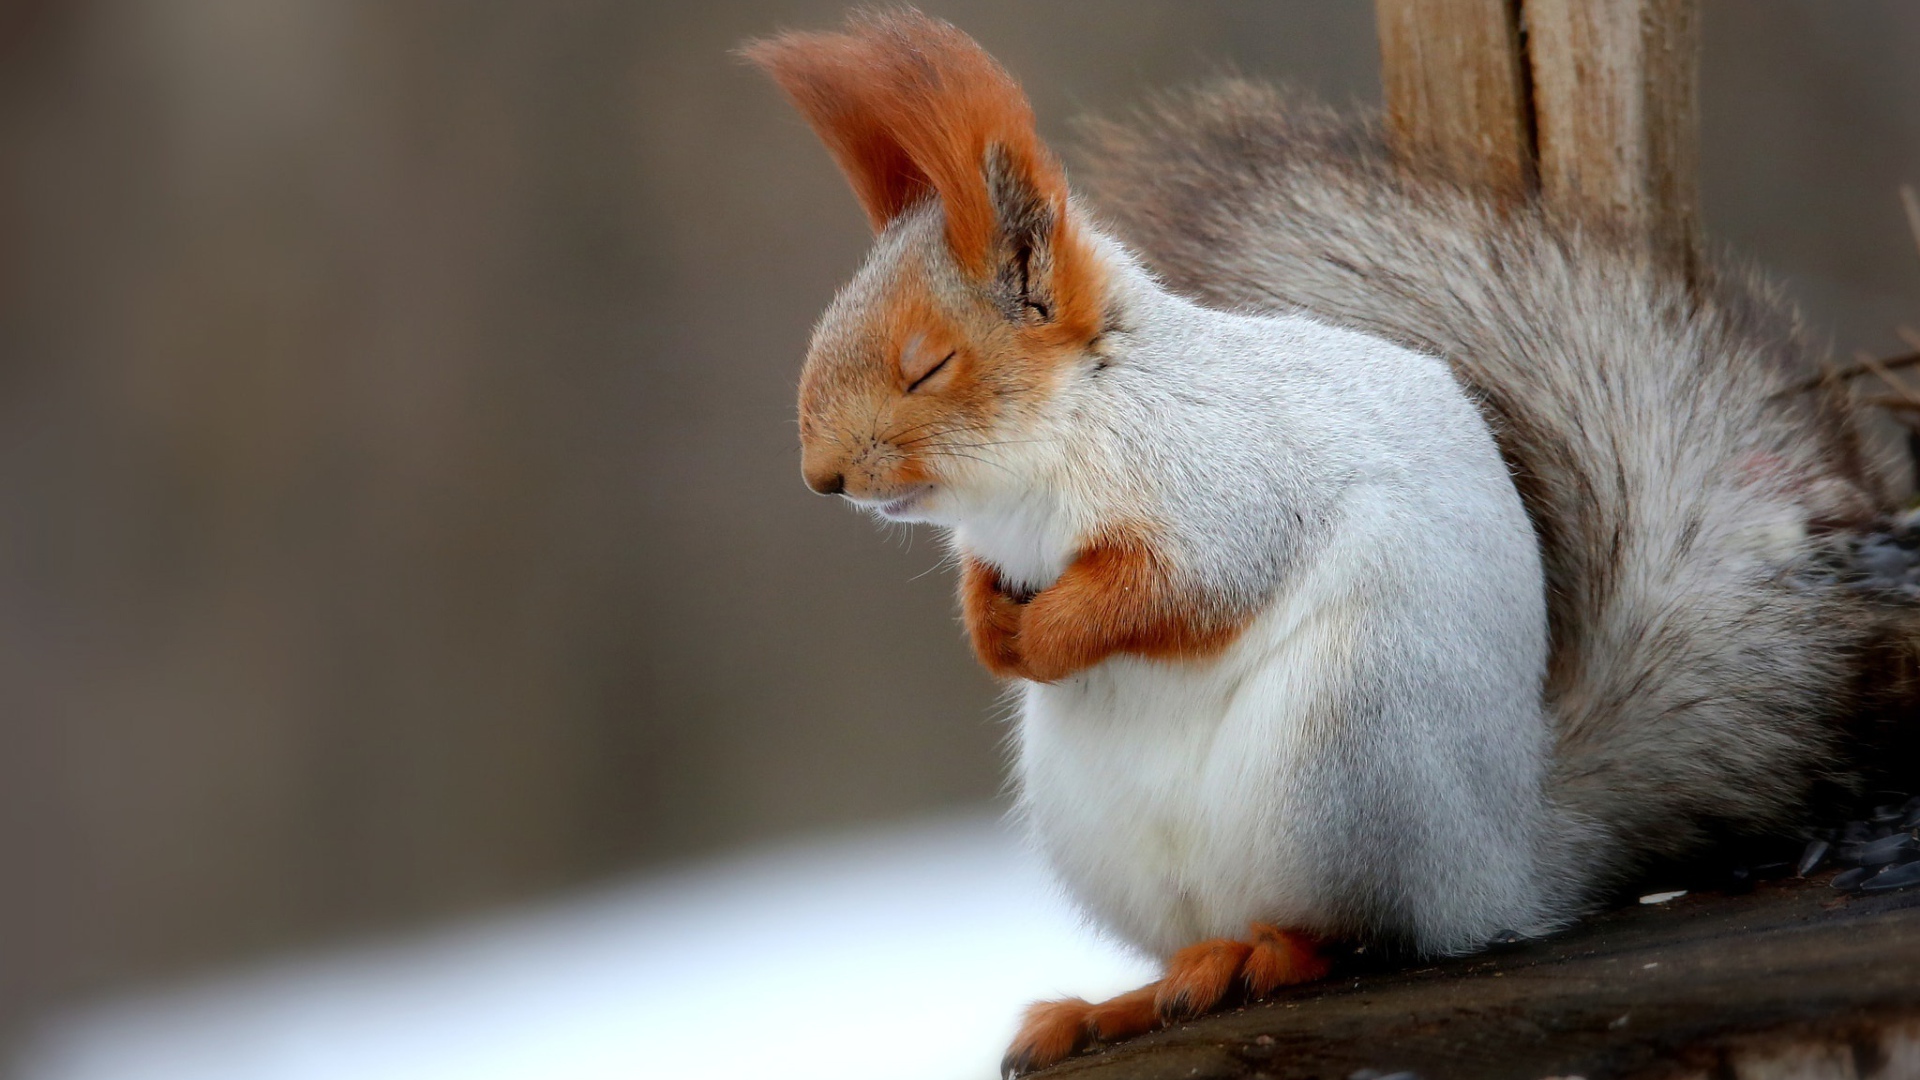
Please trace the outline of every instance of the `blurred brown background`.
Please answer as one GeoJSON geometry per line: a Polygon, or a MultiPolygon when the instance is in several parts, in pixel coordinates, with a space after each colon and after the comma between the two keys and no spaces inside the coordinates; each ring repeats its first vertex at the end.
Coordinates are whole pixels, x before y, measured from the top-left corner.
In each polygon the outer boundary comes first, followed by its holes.
{"type": "MultiPolygon", "coordinates": [[[[52,1005],[277,949],[457,915],[709,850],[992,799],[1001,784],[993,689],[961,646],[934,537],[889,538],[798,483],[790,398],[809,323],[866,247],[864,222],[824,154],[773,92],[726,54],[743,36],[836,20],[841,3],[761,0],[705,5],[596,0],[0,0],[0,874],[0,1032],[52,1005]]],[[[1703,200],[1710,235],[1780,271],[1842,350],[1898,351],[1893,325],[1920,322],[1920,260],[1904,228],[1895,185],[1920,175],[1920,7],[1905,0],[1709,0],[1703,80],[1703,200]]],[[[1023,78],[1050,133],[1067,141],[1070,119],[1227,66],[1302,83],[1337,101],[1378,99],[1371,4],[1317,0],[957,0],[924,5],[971,31],[1023,78]]]]}

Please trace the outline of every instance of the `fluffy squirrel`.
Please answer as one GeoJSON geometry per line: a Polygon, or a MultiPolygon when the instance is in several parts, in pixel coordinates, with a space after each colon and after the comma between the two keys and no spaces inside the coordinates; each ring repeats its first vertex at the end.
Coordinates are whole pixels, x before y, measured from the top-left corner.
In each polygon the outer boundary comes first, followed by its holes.
{"type": "Polygon", "coordinates": [[[1030,1009],[1005,1063],[1011,1074],[1238,999],[1325,976],[1336,944],[1379,944],[1431,955],[1472,950],[1500,932],[1539,935],[1567,923],[1651,860],[1684,856],[1713,836],[1790,826],[1821,783],[1849,783],[1848,746],[1866,717],[1899,715],[1913,665],[1912,616],[1824,570],[1848,537],[1886,514],[1891,497],[1838,384],[1793,392],[1815,356],[1786,306],[1748,277],[1707,265],[1692,285],[1666,274],[1604,229],[1470,191],[1389,152],[1375,126],[1233,81],[1096,129],[1101,220],[1071,192],[1016,83],[963,32],[911,10],[855,15],[841,32],[786,34],[746,46],[828,146],[878,233],[873,253],[817,324],[800,381],[800,430],[805,482],[891,519],[944,527],[959,558],[963,617],[979,661],[1020,688],[1016,770],[1021,814],[1064,884],[1099,924],[1166,961],[1162,980],[1106,1002],[1054,1001],[1030,1009]]]}

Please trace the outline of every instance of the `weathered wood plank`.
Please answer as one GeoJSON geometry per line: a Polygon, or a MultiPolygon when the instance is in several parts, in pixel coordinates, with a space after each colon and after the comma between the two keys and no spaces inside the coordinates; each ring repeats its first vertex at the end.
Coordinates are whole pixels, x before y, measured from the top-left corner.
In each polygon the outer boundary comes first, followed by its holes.
{"type": "Polygon", "coordinates": [[[1690,274],[1698,264],[1697,114],[1700,19],[1697,0],[1522,0],[1536,152],[1542,196],[1548,204],[1625,226],[1630,233],[1644,238],[1654,259],[1690,274]]]}
{"type": "Polygon", "coordinates": [[[1047,1080],[1256,1080],[1299,1080],[1411,1071],[1424,1080],[1531,1080],[1564,1074],[1604,1080],[1777,1076],[1800,1061],[1853,1060],[1864,1046],[1880,1064],[1859,1075],[1883,1080],[1920,1073],[1886,1071],[1920,1061],[1920,890],[1844,897],[1825,886],[1826,874],[1815,881],[1763,884],[1750,895],[1692,894],[1659,906],[1628,905],[1545,941],[1406,970],[1364,971],[1076,1058],[1039,1075],[1047,1080]]]}
{"type": "Polygon", "coordinates": [[[1518,197],[1531,188],[1533,172],[1524,58],[1511,0],[1375,0],[1389,129],[1399,146],[1438,161],[1457,178],[1518,197]]]}
{"type": "Polygon", "coordinates": [[[1699,0],[1375,0],[1389,129],[1403,151],[1437,162],[1458,179],[1514,197],[1535,190],[1547,205],[1638,237],[1655,263],[1692,277],[1699,266],[1697,167],[1699,0]]]}

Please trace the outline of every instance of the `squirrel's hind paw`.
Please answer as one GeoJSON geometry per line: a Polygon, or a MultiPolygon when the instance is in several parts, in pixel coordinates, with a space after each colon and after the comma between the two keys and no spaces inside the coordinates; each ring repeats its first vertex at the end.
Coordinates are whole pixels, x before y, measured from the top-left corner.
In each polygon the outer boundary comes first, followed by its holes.
{"type": "Polygon", "coordinates": [[[1261,999],[1280,987],[1316,981],[1328,974],[1329,966],[1312,937],[1256,922],[1250,926],[1248,940],[1214,939],[1181,949],[1169,960],[1156,1003],[1161,1018],[1168,1023],[1204,1015],[1239,992],[1247,1000],[1261,999]]]}
{"type": "Polygon", "coordinates": [[[1112,1042],[1141,1034],[1161,1025],[1155,1002],[1160,983],[1153,983],[1094,1005],[1078,998],[1034,1003],[1027,1009],[1019,1032],[1001,1063],[1003,1076],[1010,1078],[1057,1063],[1095,1042],[1112,1042]]]}
{"type": "Polygon", "coordinates": [[[1248,944],[1230,939],[1212,939],[1181,949],[1168,961],[1166,973],[1156,997],[1156,1009],[1163,1020],[1171,1022],[1193,1018],[1212,1010],[1227,997],[1245,966],[1253,947],[1248,944]]]}
{"type": "Polygon", "coordinates": [[[1169,960],[1165,978],[1095,1005],[1078,998],[1034,1003],[1027,1009],[1018,1033],[1002,1062],[1003,1076],[1011,1078],[1055,1064],[1096,1042],[1113,1042],[1144,1033],[1168,1023],[1200,1016],[1229,1000],[1259,1000],[1281,987],[1316,981],[1327,976],[1330,966],[1312,937],[1265,924],[1251,924],[1248,940],[1214,939],[1181,949],[1169,960]]]}
{"type": "Polygon", "coordinates": [[[1008,1080],[1060,1061],[1086,1046],[1091,1038],[1089,1015],[1094,1006],[1080,997],[1052,1001],[1035,1002],[1026,1009],[1018,1032],[1002,1060],[1001,1073],[1008,1080]]]}
{"type": "Polygon", "coordinates": [[[1319,981],[1329,975],[1331,964],[1320,951],[1317,942],[1310,937],[1266,924],[1256,923],[1250,926],[1250,951],[1241,972],[1243,983],[1252,999],[1264,998],[1281,987],[1319,981]]]}

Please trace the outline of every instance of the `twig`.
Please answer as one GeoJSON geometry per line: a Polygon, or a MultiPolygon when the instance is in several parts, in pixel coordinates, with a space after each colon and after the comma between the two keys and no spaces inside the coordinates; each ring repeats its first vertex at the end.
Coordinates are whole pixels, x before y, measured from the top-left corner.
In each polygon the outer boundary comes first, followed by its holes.
{"type": "Polygon", "coordinates": [[[1900,188],[1900,193],[1912,235],[1918,248],[1920,248],[1920,193],[1916,193],[1914,186],[1902,184],[1900,188]]]}
{"type": "Polygon", "coordinates": [[[1917,393],[1881,362],[1867,353],[1862,352],[1856,355],[1858,362],[1869,370],[1900,398],[1906,401],[1916,408],[1920,408],[1920,393],[1917,393]]]}
{"type": "MultiPolygon", "coordinates": [[[[1774,397],[1784,397],[1810,391],[1829,381],[1845,382],[1874,371],[1873,367],[1862,362],[1842,368],[1830,369],[1776,393],[1774,397]]],[[[1874,361],[1880,367],[1889,370],[1903,368],[1920,364],[1920,351],[1917,352],[1874,361]]],[[[1920,341],[1915,341],[1915,348],[1920,350],[1920,341]]]]}
{"type": "MultiPolygon", "coordinates": [[[[1889,410],[1903,424],[1920,433],[1920,393],[1893,373],[1895,369],[1920,365],[1920,332],[1902,324],[1895,333],[1916,352],[1882,360],[1864,352],[1856,353],[1856,364],[1841,368],[1833,367],[1771,395],[1775,399],[1801,394],[1831,383],[1844,383],[1867,373],[1876,376],[1892,393],[1859,399],[1865,404],[1889,410]]],[[[1920,249],[1920,193],[1911,185],[1902,185],[1898,189],[1916,249],[1920,249]]]]}
{"type": "Polygon", "coordinates": [[[1865,398],[1863,404],[1882,408],[1890,418],[1912,433],[1920,434],[1920,407],[1901,397],[1888,395],[1865,398]]]}

